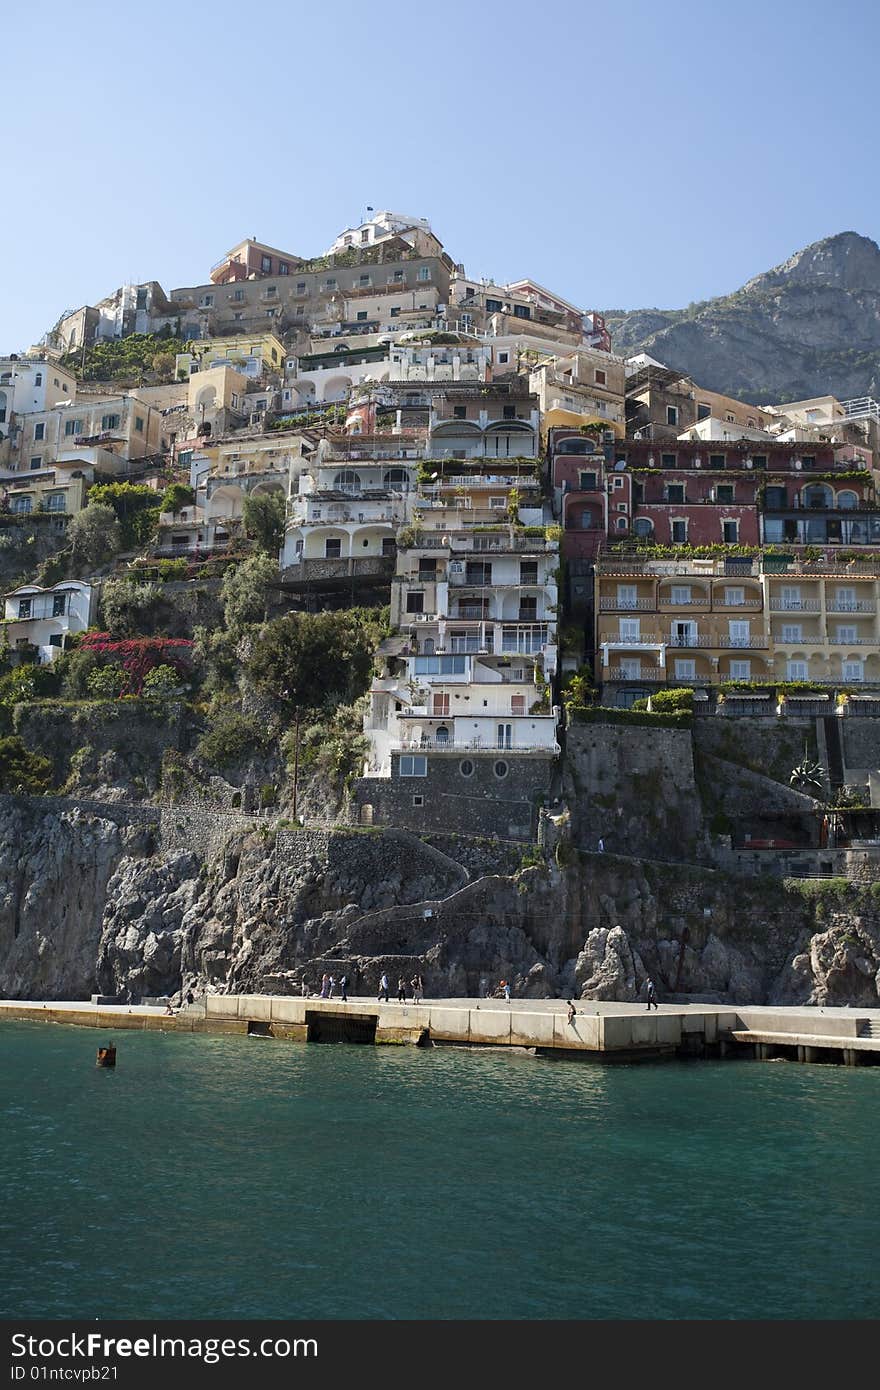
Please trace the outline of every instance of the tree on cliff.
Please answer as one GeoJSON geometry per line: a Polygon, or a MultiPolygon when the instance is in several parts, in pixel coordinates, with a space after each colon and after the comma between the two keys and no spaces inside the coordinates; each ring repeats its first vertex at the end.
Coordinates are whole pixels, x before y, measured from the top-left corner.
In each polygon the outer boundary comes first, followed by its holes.
{"type": "Polygon", "coordinates": [[[120,524],[113,508],[103,503],[91,503],[72,518],[68,532],[72,545],[75,562],[98,565],[105,563],[120,550],[122,541],[120,524]]]}
{"type": "Polygon", "coordinates": [[[266,618],[267,604],[270,586],[279,581],[277,560],[264,553],[260,552],[235,565],[228,568],[224,576],[221,594],[224,606],[224,617],[227,630],[237,637],[247,626],[264,622],[266,618]]]}
{"type": "Polygon", "coordinates": [[[281,491],[254,495],[246,497],[243,506],[243,520],[246,534],[257,542],[261,549],[277,559],[283,540],[286,514],[286,501],[281,491]]]}
{"type": "Polygon", "coordinates": [[[268,623],[254,639],[251,653],[249,675],[257,689],[273,698],[289,709],[327,707],[353,702],[366,689],[371,673],[374,650],[383,633],[383,610],[352,609],[336,612],[291,614],[268,623]]]}

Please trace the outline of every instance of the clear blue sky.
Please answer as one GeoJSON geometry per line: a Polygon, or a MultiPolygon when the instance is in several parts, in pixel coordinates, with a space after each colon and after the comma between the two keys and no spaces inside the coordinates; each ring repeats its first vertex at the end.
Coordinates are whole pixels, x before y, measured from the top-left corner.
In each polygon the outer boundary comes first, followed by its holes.
{"type": "Polygon", "coordinates": [[[369,205],[428,217],[450,253],[472,273],[503,280],[530,275],[584,307],[674,307],[730,290],[814,240],[844,229],[880,237],[876,72],[880,19],[870,0],[734,0],[630,0],[624,5],[577,0],[555,5],[489,0],[408,6],[338,0],[326,5],[152,0],[144,5],[47,0],[39,5],[10,4],[4,18],[4,61],[0,88],[4,157],[0,260],[0,352],[28,347],[66,309],[94,302],[126,280],[158,279],[164,287],[204,283],[211,263],[248,234],[301,255],[317,254],[369,205]]]}

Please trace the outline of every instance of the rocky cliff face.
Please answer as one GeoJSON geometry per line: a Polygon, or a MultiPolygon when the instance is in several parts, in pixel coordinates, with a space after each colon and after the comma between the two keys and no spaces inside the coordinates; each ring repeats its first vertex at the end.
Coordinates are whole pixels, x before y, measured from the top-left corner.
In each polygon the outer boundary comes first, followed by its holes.
{"type": "Polygon", "coordinates": [[[775,881],[733,879],[714,870],[578,851],[564,835],[544,865],[478,876],[470,847],[471,870],[405,832],[307,834],[236,831],[204,858],[188,850],[157,851],[150,830],[126,828],[98,815],[42,810],[37,801],[0,810],[0,996],[15,998],[82,998],[97,989],[132,999],[194,987],[197,991],[298,992],[303,977],[315,984],[324,970],[347,974],[369,992],[383,970],[409,979],[418,968],[433,995],[477,994],[481,977],[510,979],[519,997],[571,996],[623,1000],[639,999],[649,974],[663,996],[717,1001],[877,1005],[880,1000],[880,896],[871,887],[833,883],[798,891],[775,881]]]}
{"type": "Polygon", "coordinates": [[[95,988],[96,968],[109,880],[123,858],[132,864],[153,851],[152,832],[138,827],[121,827],[112,821],[77,811],[40,811],[39,803],[15,805],[9,801],[0,816],[0,998],[86,998],[95,988]]]}
{"type": "Polygon", "coordinates": [[[801,249],[782,264],[750,280],[736,292],[676,311],[638,310],[628,313],[608,312],[614,350],[630,356],[643,350],[667,365],[692,375],[702,386],[759,403],[801,399],[830,392],[843,399],[866,394],[880,396],[880,250],[874,240],[845,231],[801,249]]]}

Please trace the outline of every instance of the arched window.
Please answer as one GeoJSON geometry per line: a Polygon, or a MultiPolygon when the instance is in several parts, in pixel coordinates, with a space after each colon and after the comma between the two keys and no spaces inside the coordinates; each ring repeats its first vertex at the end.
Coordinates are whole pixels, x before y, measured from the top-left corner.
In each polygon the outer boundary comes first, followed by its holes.
{"type": "Polygon", "coordinates": [[[42,373],[38,372],[35,376],[35,386],[40,387],[42,384],[42,373]]]}
{"type": "Polygon", "coordinates": [[[858,504],[858,496],[854,491],[848,490],[842,490],[837,495],[837,507],[843,509],[855,509],[858,504]]]}
{"type": "Polygon", "coordinates": [[[437,744],[446,744],[449,740],[449,729],[445,726],[440,725],[436,730],[436,735],[435,735],[437,744]]]}
{"type": "Polygon", "coordinates": [[[345,469],[340,471],[334,476],[333,483],[334,488],[360,488],[361,484],[361,477],[359,473],[354,470],[349,469],[345,469]]]}
{"type": "Polygon", "coordinates": [[[646,518],[637,518],[634,523],[634,532],[637,537],[648,537],[652,535],[653,531],[653,524],[651,520],[646,518]]]}
{"type": "Polygon", "coordinates": [[[831,488],[823,484],[813,484],[803,489],[803,506],[809,508],[824,508],[833,506],[833,494],[831,488]]]}
{"type": "Polygon", "coordinates": [[[409,481],[409,475],[406,469],[398,468],[393,468],[385,471],[383,478],[383,482],[387,485],[406,485],[409,481]]]}

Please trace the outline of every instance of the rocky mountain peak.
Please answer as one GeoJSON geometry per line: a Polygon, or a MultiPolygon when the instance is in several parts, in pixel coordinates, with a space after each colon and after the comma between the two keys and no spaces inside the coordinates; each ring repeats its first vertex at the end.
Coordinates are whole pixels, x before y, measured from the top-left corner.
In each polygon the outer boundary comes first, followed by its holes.
{"type": "Polygon", "coordinates": [[[608,311],[606,315],[614,350],[627,356],[643,352],[693,377],[701,386],[756,403],[793,400],[831,393],[841,400],[864,395],[880,396],[880,249],[874,239],[846,230],[806,246],[780,264],[750,279],[738,291],[678,310],[608,311]]]}
{"type": "Polygon", "coordinates": [[[759,291],[791,284],[839,287],[858,290],[862,289],[880,293],[880,248],[874,240],[851,231],[846,231],[822,239],[796,252],[781,264],[752,278],[743,287],[743,292],[759,291]]]}

